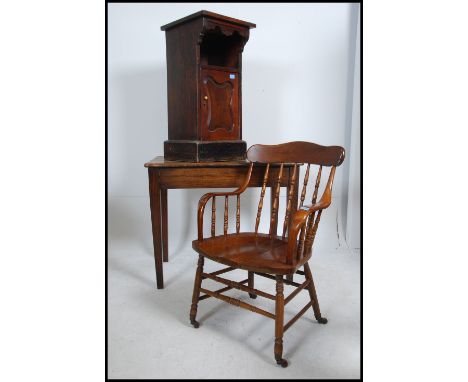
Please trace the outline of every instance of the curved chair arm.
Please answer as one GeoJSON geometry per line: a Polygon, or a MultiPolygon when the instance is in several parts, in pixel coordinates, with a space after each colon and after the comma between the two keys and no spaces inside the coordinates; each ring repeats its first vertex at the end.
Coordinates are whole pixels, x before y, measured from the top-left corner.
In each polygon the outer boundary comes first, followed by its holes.
{"type": "Polygon", "coordinates": [[[329,201],[328,203],[321,200],[317,204],[305,206],[295,212],[292,218],[291,223],[289,228],[288,243],[288,263],[293,260],[293,255],[296,251],[297,242],[298,238],[297,237],[307,220],[308,216],[315,212],[328,208],[331,203],[329,201]]]}
{"type": "Polygon", "coordinates": [[[291,220],[291,223],[289,228],[287,262],[291,264],[293,261],[293,257],[296,252],[297,241],[297,237],[307,220],[308,216],[318,211],[328,208],[331,203],[332,188],[336,166],[333,166],[331,170],[327,184],[320,201],[312,205],[305,205],[295,212],[291,220]]]}
{"type": "Polygon", "coordinates": [[[233,191],[227,192],[212,192],[204,194],[200,199],[198,205],[197,223],[198,227],[198,240],[203,240],[203,218],[205,207],[207,203],[212,197],[219,196],[228,196],[239,195],[243,193],[246,189],[250,181],[252,171],[253,167],[253,162],[251,162],[248,171],[247,175],[244,182],[240,187],[233,191]]]}

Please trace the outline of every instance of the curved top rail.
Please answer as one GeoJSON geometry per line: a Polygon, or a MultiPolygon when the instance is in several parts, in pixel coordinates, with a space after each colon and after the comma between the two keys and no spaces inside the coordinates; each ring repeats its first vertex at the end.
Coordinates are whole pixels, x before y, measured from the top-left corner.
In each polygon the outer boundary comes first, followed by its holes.
{"type": "Polygon", "coordinates": [[[340,146],[323,146],[310,142],[296,141],[275,145],[266,145],[258,144],[251,146],[247,152],[247,159],[252,162],[267,163],[310,163],[325,166],[340,166],[345,157],[345,149],[340,146]]]}

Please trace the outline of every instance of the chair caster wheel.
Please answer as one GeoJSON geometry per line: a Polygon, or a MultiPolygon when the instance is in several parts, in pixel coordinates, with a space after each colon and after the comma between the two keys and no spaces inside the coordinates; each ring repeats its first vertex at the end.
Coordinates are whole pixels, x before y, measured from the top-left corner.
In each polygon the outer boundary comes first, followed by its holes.
{"type": "Polygon", "coordinates": [[[195,320],[191,320],[191,324],[192,324],[194,328],[199,328],[199,323],[195,320]]]}
{"type": "Polygon", "coordinates": [[[319,317],[321,318],[317,318],[317,322],[321,324],[325,324],[329,321],[325,318],[323,317],[319,317]]]}
{"type": "Polygon", "coordinates": [[[250,298],[255,299],[257,298],[257,295],[249,293],[250,298]]]}
{"type": "Polygon", "coordinates": [[[288,365],[288,364],[287,360],[283,359],[278,359],[280,360],[276,360],[277,364],[281,366],[282,368],[286,368],[288,365]]]}

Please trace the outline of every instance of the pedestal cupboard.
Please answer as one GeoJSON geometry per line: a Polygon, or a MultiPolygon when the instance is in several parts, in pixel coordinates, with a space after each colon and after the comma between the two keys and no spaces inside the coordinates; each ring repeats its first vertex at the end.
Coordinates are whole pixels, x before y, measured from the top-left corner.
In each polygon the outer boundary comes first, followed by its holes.
{"type": "Polygon", "coordinates": [[[242,53],[249,36],[250,29],[255,28],[255,24],[205,11],[201,11],[160,27],[166,34],[168,110],[168,140],[164,142],[164,156],[166,160],[205,161],[221,161],[245,159],[246,142],[242,140],[242,53]]]}

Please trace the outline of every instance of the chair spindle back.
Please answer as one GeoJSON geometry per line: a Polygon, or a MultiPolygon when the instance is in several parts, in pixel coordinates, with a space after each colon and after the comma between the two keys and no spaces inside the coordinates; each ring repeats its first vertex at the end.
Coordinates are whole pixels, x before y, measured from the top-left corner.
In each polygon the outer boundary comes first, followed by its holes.
{"type": "Polygon", "coordinates": [[[266,185],[268,180],[269,170],[270,164],[268,163],[266,167],[265,174],[263,180],[262,187],[260,195],[260,199],[259,201],[257,214],[255,228],[255,234],[256,232],[257,234],[260,221],[261,214],[263,206],[263,202],[265,193],[266,185]]]}
{"type": "Polygon", "coordinates": [[[272,235],[276,235],[277,219],[278,215],[279,203],[280,185],[283,172],[284,165],[285,164],[281,163],[280,168],[278,175],[276,186],[275,185],[274,197],[271,209],[271,214],[270,229],[269,234],[272,235]]]}
{"type": "Polygon", "coordinates": [[[295,184],[299,182],[298,171],[300,164],[307,164],[300,197],[299,209],[304,209],[304,203],[306,199],[307,187],[311,171],[311,164],[319,166],[311,201],[312,206],[317,203],[323,166],[331,167],[327,184],[319,202],[323,207],[309,214],[305,224],[301,228],[296,249],[295,260],[299,260],[310,253],[321,217],[322,210],[328,207],[331,201],[331,193],[335,169],[344,161],[344,149],[339,146],[323,146],[308,142],[292,142],[278,145],[255,145],[249,148],[247,155],[248,160],[255,163],[262,163],[266,165],[255,224],[255,233],[258,233],[262,210],[265,191],[271,171],[270,164],[280,164],[274,191],[272,188],[272,201],[269,236],[277,236],[276,228],[278,219],[280,184],[283,175],[285,163],[294,164],[286,204],[282,235],[282,239],[285,239],[291,220],[295,184]]]}
{"type": "MultiPolygon", "coordinates": [[[[285,164],[293,164],[286,204],[282,233],[282,241],[289,235],[289,230],[294,212],[293,207],[298,201],[294,201],[294,189],[299,187],[299,165],[308,164],[303,181],[299,204],[299,210],[307,210],[308,206],[304,205],[306,198],[308,182],[312,172],[311,165],[317,165],[318,169],[311,201],[312,209],[308,214],[306,221],[300,228],[293,258],[287,261],[297,261],[310,254],[323,209],[327,208],[331,201],[331,194],[335,170],[344,161],[344,149],[339,146],[323,146],[308,142],[291,142],[277,145],[255,145],[250,147],[247,153],[247,158],[250,162],[248,173],[243,185],[237,191],[225,194],[223,230],[224,235],[228,234],[229,214],[229,205],[228,200],[229,196],[237,195],[236,212],[236,233],[240,233],[240,194],[248,187],[254,163],[266,164],[257,211],[255,225],[255,233],[258,233],[263,207],[266,187],[271,187],[272,198],[270,220],[269,235],[277,237],[280,187],[282,179],[286,175],[285,164]],[[331,167],[326,187],[317,203],[323,166],[331,167]],[[279,168],[272,169],[271,164],[279,164],[279,168]],[[276,178],[269,181],[269,176],[275,176],[276,178]]],[[[211,236],[214,237],[216,233],[216,196],[212,194],[211,229],[211,236]]],[[[199,239],[202,240],[203,234],[199,231],[199,239]]],[[[199,213],[203,215],[204,205],[199,213]]]]}

